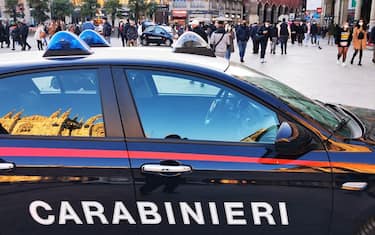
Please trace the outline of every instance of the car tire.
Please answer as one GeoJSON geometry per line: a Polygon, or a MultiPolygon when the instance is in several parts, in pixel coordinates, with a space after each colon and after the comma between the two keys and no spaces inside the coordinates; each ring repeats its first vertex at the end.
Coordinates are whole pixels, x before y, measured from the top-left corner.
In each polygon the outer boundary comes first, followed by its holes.
{"type": "Polygon", "coordinates": [[[141,44],[144,46],[148,46],[148,43],[147,38],[143,38],[145,39],[142,39],[141,44]]]}
{"type": "Polygon", "coordinates": [[[375,235],[375,217],[371,217],[365,224],[361,226],[359,232],[355,235],[375,235]]]}
{"type": "Polygon", "coordinates": [[[171,47],[172,43],[173,42],[169,39],[168,38],[165,42],[165,44],[167,47],[171,47]]]}

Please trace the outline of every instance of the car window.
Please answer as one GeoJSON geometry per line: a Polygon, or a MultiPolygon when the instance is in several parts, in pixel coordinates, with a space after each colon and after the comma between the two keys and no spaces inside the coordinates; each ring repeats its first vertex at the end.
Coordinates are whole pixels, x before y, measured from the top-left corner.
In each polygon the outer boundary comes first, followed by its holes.
{"type": "Polygon", "coordinates": [[[246,142],[269,143],[274,143],[276,138],[277,128],[279,124],[277,114],[258,102],[230,88],[203,78],[174,73],[144,70],[127,70],[127,76],[144,131],[147,138],[155,138],[159,139],[170,138],[211,141],[246,142]]]}
{"type": "Polygon", "coordinates": [[[53,71],[6,77],[0,79],[0,134],[19,135],[60,136],[65,136],[104,137],[105,135],[98,81],[97,70],[69,70],[65,71],[53,71]]]}
{"type": "Polygon", "coordinates": [[[155,33],[159,34],[164,33],[166,32],[162,29],[163,28],[157,27],[155,29],[155,33]]]}
{"type": "Polygon", "coordinates": [[[153,26],[148,26],[145,30],[145,32],[150,32],[154,30],[156,28],[153,26]]]}

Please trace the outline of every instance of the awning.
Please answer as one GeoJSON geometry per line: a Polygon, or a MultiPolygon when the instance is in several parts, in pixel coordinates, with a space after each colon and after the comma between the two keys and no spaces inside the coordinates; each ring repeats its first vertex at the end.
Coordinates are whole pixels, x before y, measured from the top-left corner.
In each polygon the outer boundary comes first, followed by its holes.
{"type": "Polygon", "coordinates": [[[175,18],[187,18],[187,11],[185,10],[173,10],[172,13],[172,17],[175,18]]]}

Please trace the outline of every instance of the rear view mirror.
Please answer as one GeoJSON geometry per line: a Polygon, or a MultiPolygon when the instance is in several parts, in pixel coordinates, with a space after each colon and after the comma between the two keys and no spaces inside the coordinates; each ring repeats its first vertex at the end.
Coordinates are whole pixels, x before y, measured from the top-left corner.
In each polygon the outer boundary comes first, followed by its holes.
{"type": "Polygon", "coordinates": [[[283,122],[280,126],[277,134],[275,146],[276,151],[278,155],[285,156],[292,156],[301,155],[308,152],[312,149],[313,143],[313,139],[312,134],[308,131],[301,125],[289,122],[283,122]]]}

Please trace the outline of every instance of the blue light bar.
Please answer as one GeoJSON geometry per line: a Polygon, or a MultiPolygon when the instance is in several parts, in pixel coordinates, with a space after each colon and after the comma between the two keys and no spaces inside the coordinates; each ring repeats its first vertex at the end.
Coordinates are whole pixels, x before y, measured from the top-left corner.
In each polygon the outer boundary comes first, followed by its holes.
{"type": "Polygon", "coordinates": [[[76,35],[70,32],[66,31],[60,31],[53,36],[48,44],[48,46],[46,51],[43,56],[44,57],[50,57],[71,56],[84,55],[88,55],[92,54],[92,52],[89,46],[82,40],[76,35]]]}
{"type": "Polygon", "coordinates": [[[91,29],[87,29],[80,33],[79,38],[86,42],[90,47],[110,47],[110,44],[97,32],[91,29]]]}

